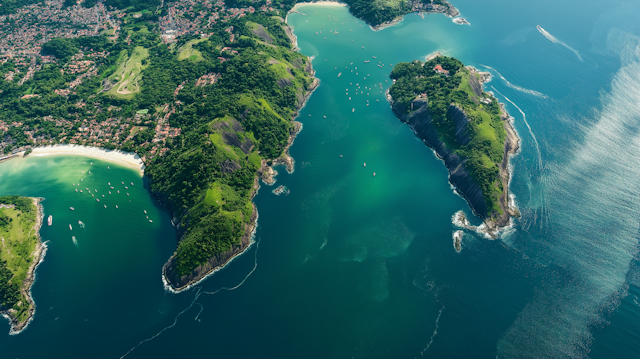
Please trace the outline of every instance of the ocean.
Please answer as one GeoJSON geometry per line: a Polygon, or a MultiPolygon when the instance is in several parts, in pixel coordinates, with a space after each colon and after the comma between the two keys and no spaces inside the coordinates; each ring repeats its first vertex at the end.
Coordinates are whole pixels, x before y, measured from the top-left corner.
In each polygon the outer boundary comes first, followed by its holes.
{"type": "Polygon", "coordinates": [[[50,250],[37,272],[33,293],[37,308],[34,320],[22,334],[10,336],[7,321],[0,322],[0,351],[2,358],[70,357],[123,358],[214,356],[224,358],[540,358],[640,358],[640,182],[640,31],[636,24],[640,5],[625,1],[601,2],[511,2],[458,0],[454,3],[471,25],[457,25],[443,15],[408,15],[396,26],[375,32],[342,7],[302,6],[288,17],[303,54],[315,57],[313,64],[321,83],[297,118],[305,125],[290,150],[297,163],[292,175],[280,168],[275,186],[263,185],[255,199],[259,214],[255,242],[247,252],[193,289],[176,295],[163,290],[160,269],[176,248],[176,237],[167,212],[153,203],[137,170],[79,156],[29,157],[0,164],[0,193],[44,197],[45,215],[53,214],[53,225],[40,231],[50,250]],[[477,225],[467,203],[451,189],[443,163],[392,113],[383,93],[390,85],[388,74],[397,62],[419,60],[437,50],[491,74],[494,80],[484,86],[506,105],[521,139],[521,151],[512,160],[513,177],[510,189],[522,214],[496,241],[465,231],[460,254],[453,248],[453,214],[461,209],[477,225]],[[97,188],[100,202],[74,189],[97,188]],[[271,191],[281,184],[290,191],[277,197],[271,191]],[[122,193],[108,195],[109,182],[122,193]]]}

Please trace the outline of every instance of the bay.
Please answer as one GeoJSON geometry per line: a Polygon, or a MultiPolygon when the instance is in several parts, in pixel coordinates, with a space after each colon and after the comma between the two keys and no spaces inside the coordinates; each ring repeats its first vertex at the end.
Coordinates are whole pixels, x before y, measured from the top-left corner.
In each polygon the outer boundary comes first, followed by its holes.
{"type": "Polygon", "coordinates": [[[214,355],[231,358],[263,357],[412,358],[420,356],[466,358],[525,357],[639,357],[640,309],[638,250],[640,208],[637,159],[640,143],[637,129],[640,88],[639,35],[632,22],[640,6],[616,0],[602,10],[602,2],[557,2],[516,3],[459,1],[455,3],[471,26],[458,26],[442,15],[407,15],[400,24],[375,33],[341,7],[303,6],[287,20],[296,33],[301,53],[311,56],[321,84],[299,115],[304,127],[291,149],[297,168],[291,176],[280,167],[276,185],[289,187],[289,195],[275,196],[265,184],[255,199],[260,216],[254,244],[245,254],[192,290],[176,295],[163,291],[159,270],[175,248],[175,237],[168,214],[153,205],[136,171],[94,160],[91,182],[99,192],[107,181],[133,181],[130,204],[105,209],[87,196],[77,197],[72,185],[90,158],[52,156],[0,163],[0,192],[45,197],[45,212],[54,214],[54,225],[40,232],[50,247],[32,291],[38,308],[34,322],[19,336],[0,336],[0,351],[8,357],[77,356],[98,357],[154,357],[214,355]],[[494,75],[487,86],[507,106],[522,140],[522,150],[513,160],[514,176],[511,187],[523,216],[497,241],[465,232],[461,253],[453,249],[451,216],[460,209],[472,216],[465,201],[451,190],[443,163],[394,116],[384,96],[393,64],[420,59],[437,50],[494,75]],[[77,218],[86,223],[87,236],[77,236],[78,248],[73,245],[67,225],[77,218]],[[556,39],[552,42],[535,28],[538,24],[556,39]],[[146,208],[153,223],[140,214],[146,208]]]}

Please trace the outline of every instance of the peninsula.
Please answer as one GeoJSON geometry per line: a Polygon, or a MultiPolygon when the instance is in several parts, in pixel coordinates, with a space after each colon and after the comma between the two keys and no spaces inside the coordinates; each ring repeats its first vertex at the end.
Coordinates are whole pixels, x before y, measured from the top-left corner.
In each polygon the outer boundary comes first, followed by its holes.
{"type": "MultiPolygon", "coordinates": [[[[449,171],[451,183],[468,202],[473,212],[483,220],[485,225],[477,229],[495,238],[501,228],[509,224],[511,217],[520,214],[509,200],[509,156],[515,154],[519,147],[519,139],[505,110],[491,94],[483,91],[482,84],[491,76],[487,73],[482,73],[471,67],[465,67],[458,59],[442,56],[434,56],[424,63],[420,61],[396,64],[390,75],[394,82],[387,93],[396,117],[411,126],[414,131],[444,162],[449,171]]],[[[464,227],[472,228],[465,219],[461,218],[464,227]]]]}
{"type": "Polygon", "coordinates": [[[0,238],[1,242],[0,253],[0,313],[9,319],[11,326],[11,332],[18,333],[26,327],[35,312],[35,304],[31,296],[31,287],[35,279],[35,271],[37,266],[42,260],[46,247],[40,240],[39,233],[43,218],[43,212],[42,207],[39,203],[41,199],[13,196],[0,197],[0,238]]]}

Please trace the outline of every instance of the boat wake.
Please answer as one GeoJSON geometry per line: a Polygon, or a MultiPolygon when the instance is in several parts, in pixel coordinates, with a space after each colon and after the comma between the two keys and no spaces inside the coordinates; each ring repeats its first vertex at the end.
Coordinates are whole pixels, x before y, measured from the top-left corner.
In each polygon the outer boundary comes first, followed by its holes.
{"type": "Polygon", "coordinates": [[[512,88],[521,92],[545,99],[549,98],[548,97],[548,96],[540,92],[533,90],[524,88],[520,86],[514,84],[509,81],[500,73],[495,69],[489,66],[480,64],[482,65],[481,66],[491,70],[497,74],[505,83],[508,87],[512,88]]]}
{"type": "Polygon", "coordinates": [[[574,49],[565,43],[561,41],[542,28],[541,26],[537,25],[537,28],[540,33],[546,38],[552,42],[559,45],[563,46],[573,52],[574,52],[580,61],[584,61],[578,51],[574,49]]]}
{"type": "Polygon", "coordinates": [[[437,335],[437,331],[439,327],[439,321],[442,313],[445,307],[444,304],[440,310],[439,309],[438,315],[435,322],[435,327],[434,331],[431,336],[429,341],[426,346],[420,353],[421,356],[424,356],[425,352],[429,349],[433,342],[436,335],[437,335]]]}
{"type": "Polygon", "coordinates": [[[212,295],[224,291],[231,291],[235,290],[244,284],[249,277],[254,273],[257,268],[258,262],[257,262],[260,239],[257,239],[254,260],[254,265],[250,272],[248,273],[240,283],[232,287],[223,287],[213,291],[202,291],[202,287],[198,288],[196,294],[188,307],[178,313],[171,325],[167,326],[151,337],[141,341],[122,356],[119,358],[122,359],[127,356],[141,345],[147,342],[154,340],[166,331],[176,326],[178,321],[179,317],[196,305],[200,305],[201,306],[200,310],[194,320],[200,321],[199,316],[203,312],[204,308],[202,304],[197,302],[201,295],[212,295]]]}
{"type": "Polygon", "coordinates": [[[534,142],[536,149],[538,160],[538,168],[541,170],[543,167],[543,165],[541,157],[541,153],[539,148],[539,144],[536,137],[533,132],[529,124],[526,119],[526,115],[519,106],[518,106],[512,101],[493,86],[491,86],[491,88],[503,97],[515,107],[517,108],[523,117],[523,121],[527,127],[530,134],[534,142]]]}
{"type": "MultiPolygon", "coordinates": [[[[602,96],[600,108],[595,112],[594,121],[567,151],[566,159],[550,170],[554,185],[546,188],[551,214],[550,234],[537,239],[531,235],[528,246],[537,247],[544,246],[545,250],[537,255],[539,262],[548,263],[550,272],[544,277],[544,283],[521,311],[510,327],[503,334],[497,345],[497,352],[501,358],[587,358],[594,338],[593,328],[607,323],[606,316],[620,306],[620,299],[627,292],[629,275],[638,254],[640,238],[640,190],[638,158],[640,149],[640,42],[628,45],[621,55],[622,68],[614,75],[609,93],[602,96]]],[[[585,122],[571,121],[565,131],[579,132],[585,122]]]]}

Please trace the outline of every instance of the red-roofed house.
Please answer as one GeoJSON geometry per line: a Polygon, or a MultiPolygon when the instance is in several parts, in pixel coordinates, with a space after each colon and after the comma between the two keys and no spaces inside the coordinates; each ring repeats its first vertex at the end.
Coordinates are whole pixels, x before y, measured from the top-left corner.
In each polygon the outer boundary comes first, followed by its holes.
{"type": "Polygon", "coordinates": [[[435,66],[434,69],[437,73],[448,75],[449,75],[449,71],[446,70],[442,68],[442,66],[438,64],[438,65],[435,66]]]}

